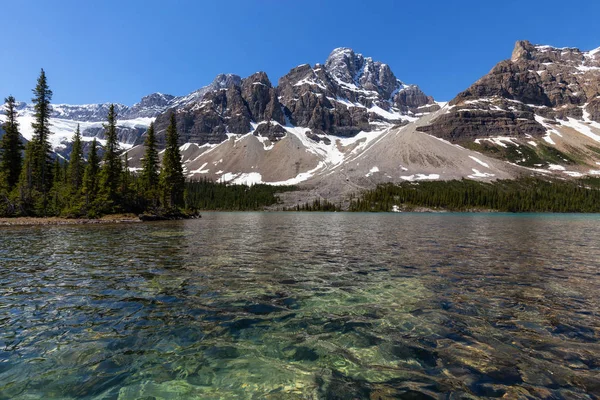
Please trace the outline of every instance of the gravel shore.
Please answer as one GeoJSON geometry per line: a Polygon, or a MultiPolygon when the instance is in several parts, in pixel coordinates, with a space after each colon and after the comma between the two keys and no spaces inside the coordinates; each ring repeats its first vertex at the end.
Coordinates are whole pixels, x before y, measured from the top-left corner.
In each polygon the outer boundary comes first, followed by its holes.
{"type": "Polygon", "coordinates": [[[121,214],[117,215],[109,215],[96,219],[72,218],[48,217],[26,217],[4,218],[0,218],[0,226],[17,226],[40,225],[70,225],[93,224],[118,223],[134,223],[141,222],[138,216],[131,214],[121,214]]]}

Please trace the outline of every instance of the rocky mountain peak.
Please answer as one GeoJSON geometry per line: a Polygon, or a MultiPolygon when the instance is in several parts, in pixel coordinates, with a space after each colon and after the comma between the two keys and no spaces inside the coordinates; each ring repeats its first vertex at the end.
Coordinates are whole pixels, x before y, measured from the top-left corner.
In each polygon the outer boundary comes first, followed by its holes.
{"type": "Polygon", "coordinates": [[[241,78],[239,75],[231,74],[218,74],[209,86],[213,89],[224,89],[235,86],[241,86],[241,78]]]}
{"type": "Polygon", "coordinates": [[[167,94],[163,94],[158,92],[142,97],[141,101],[138,104],[142,106],[158,106],[156,105],[164,106],[168,104],[175,96],[167,94]]]}
{"type": "Polygon", "coordinates": [[[188,107],[198,102],[202,101],[205,95],[216,90],[226,89],[234,87],[240,87],[242,78],[238,75],[232,74],[218,74],[210,84],[199,89],[185,96],[177,97],[172,100],[168,107],[169,108],[175,108],[188,107]]]}
{"type": "Polygon", "coordinates": [[[525,60],[530,60],[532,57],[531,53],[535,51],[535,47],[529,41],[526,40],[522,41],[517,41],[514,48],[511,59],[512,61],[525,60]]]}
{"type": "Polygon", "coordinates": [[[356,54],[351,48],[341,47],[333,50],[328,57],[325,64],[326,70],[334,77],[346,83],[356,83],[358,77],[364,66],[365,60],[362,54],[356,54]]]}
{"type": "MultiPolygon", "coordinates": [[[[285,135],[284,126],[288,123],[297,127],[304,127],[316,132],[345,136],[350,136],[389,124],[402,123],[402,116],[423,114],[439,108],[432,98],[425,95],[417,86],[404,84],[396,78],[388,65],[356,53],[351,48],[337,48],[332,51],[324,64],[317,64],[312,68],[308,63],[292,68],[289,73],[279,79],[278,86],[274,87],[265,72],[258,72],[243,79],[236,75],[228,74],[219,74],[211,84],[184,97],[174,99],[167,108],[176,110],[182,140],[200,144],[209,143],[217,144],[226,139],[228,134],[242,134],[250,132],[274,141],[285,135]]],[[[165,112],[156,120],[157,132],[159,136],[167,125],[169,112],[165,112]]]]}
{"type": "Polygon", "coordinates": [[[260,71],[253,74],[246,78],[242,79],[242,86],[249,83],[252,84],[261,84],[266,86],[270,88],[272,85],[266,73],[262,71],[260,71]]]}
{"type": "Polygon", "coordinates": [[[547,45],[535,45],[528,41],[517,41],[510,61],[514,63],[528,63],[532,64],[539,63],[547,65],[552,64],[556,64],[567,67],[598,67],[598,61],[600,61],[600,48],[587,52],[582,51],[577,48],[560,48],[547,45]]]}
{"type": "Polygon", "coordinates": [[[374,60],[370,57],[364,57],[362,54],[356,53],[350,48],[342,47],[333,50],[327,59],[325,66],[326,71],[337,81],[356,86],[356,87],[376,92],[387,99],[390,98],[391,94],[402,85],[394,75],[388,65],[374,60]]]}
{"type": "Polygon", "coordinates": [[[517,41],[510,60],[501,61],[491,71],[453,99],[450,103],[451,108],[430,125],[421,129],[452,140],[460,141],[473,138],[492,137],[541,137],[547,134],[548,123],[559,124],[572,118],[577,120],[600,121],[600,49],[584,52],[576,48],[561,48],[545,45],[535,45],[527,41],[517,41]]]}
{"type": "Polygon", "coordinates": [[[121,117],[125,119],[146,118],[152,118],[164,111],[175,97],[171,95],[159,93],[153,93],[142,98],[141,101],[135,104],[130,108],[124,111],[123,115],[121,117]]]}

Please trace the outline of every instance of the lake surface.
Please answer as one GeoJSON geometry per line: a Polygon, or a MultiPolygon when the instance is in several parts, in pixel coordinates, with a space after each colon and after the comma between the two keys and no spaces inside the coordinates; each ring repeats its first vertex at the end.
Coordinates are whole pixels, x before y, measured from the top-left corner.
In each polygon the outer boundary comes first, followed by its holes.
{"type": "Polygon", "coordinates": [[[270,213],[206,213],[201,220],[120,225],[0,228],[0,399],[189,399],[453,399],[485,397],[595,399],[600,395],[600,215],[270,213]]]}

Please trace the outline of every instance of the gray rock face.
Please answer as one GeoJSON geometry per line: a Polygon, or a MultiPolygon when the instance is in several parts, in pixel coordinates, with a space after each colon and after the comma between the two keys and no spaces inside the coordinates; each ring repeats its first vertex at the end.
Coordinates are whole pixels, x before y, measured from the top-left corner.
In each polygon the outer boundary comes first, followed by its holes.
{"type": "Polygon", "coordinates": [[[480,79],[450,102],[453,107],[448,114],[443,115],[421,130],[456,141],[480,137],[507,135],[514,136],[530,135],[535,136],[543,135],[546,131],[535,119],[535,113],[549,120],[572,118],[581,119],[586,111],[590,119],[600,123],[599,103],[600,89],[600,48],[589,52],[584,52],[574,48],[559,49],[548,46],[536,46],[527,41],[518,41],[515,46],[511,59],[500,62],[486,75],[480,79]]]}
{"type": "Polygon", "coordinates": [[[417,86],[404,84],[395,77],[388,65],[364,57],[347,48],[339,48],[332,52],[324,65],[317,64],[313,67],[306,64],[292,69],[289,73],[280,79],[278,88],[280,100],[291,123],[297,126],[303,126],[339,136],[350,136],[362,131],[370,131],[374,122],[392,122],[379,114],[370,110],[374,107],[397,113],[396,123],[403,115],[420,113],[419,107],[430,106],[425,112],[435,111],[438,107],[431,97],[426,96],[417,86]]]}
{"type": "MultiPolygon", "coordinates": [[[[107,117],[110,105],[108,102],[104,104],[72,105],[62,104],[52,104],[52,109],[51,118],[57,118],[77,121],[94,122],[98,122],[105,121],[107,117]]],[[[115,110],[118,116],[122,115],[128,110],[127,106],[120,104],[115,104],[115,110]]],[[[33,105],[27,105],[28,111],[34,113],[33,105]]]]}
{"type": "MultiPolygon", "coordinates": [[[[171,113],[175,112],[181,143],[216,144],[226,139],[228,133],[243,134],[252,131],[252,122],[267,121],[274,121],[281,124],[285,124],[285,118],[275,90],[264,72],[260,72],[243,79],[237,85],[237,80],[230,81],[232,86],[206,92],[199,102],[189,102],[185,106],[173,108],[157,117],[155,124],[157,135],[157,143],[161,146],[165,144],[165,134],[170,118],[171,113]]],[[[276,134],[267,133],[268,136],[275,138],[276,134]]],[[[140,137],[138,144],[142,144],[144,138],[140,137]]]]}
{"type": "Polygon", "coordinates": [[[266,123],[262,123],[258,125],[253,134],[256,136],[260,136],[268,138],[272,142],[276,142],[286,135],[286,130],[282,126],[278,124],[273,124],[268,122],[266,123]]]}
{"type": "Polygon", "coordinates": [[[184,107],[192,103],[201,101],[206,94],[215,90],[226,89],[241,85],[241,77],[234,74],[218,74],[212,83],[193,92],[185,96],[177,97],[170,101],[164,111],[167,109],[184,107]]]}
{"type": "MultiPolygon", "coordinates": [[[[415,85],[406,85],[395,77],[388,65],[374,61],[347,48],[334,49],[324,65],[299,65],[279,80],[277,87],[273,87],[266,74],[262,71],[244,79],[231,75],[219,75],[211,85],[184,97],[172,99],[167,111],[156,118],[158,143],[164,143],[163,135],[166,130],[170,113],[175,111],[182,143],[219,143],[226,138],[227,133],[243,134],[252,131],[252,124],[258,124],[254,134],[277,140],[285,134],[285,130],[277,125],[291,124],[308,128],[314,131],[343,136],[351,136],[361,131],[368,131],[384,123],[401,123],[401,116],[434,111],[440,107],[415,85]],[[277,123],[259,124],[271,121],[277,123]]],[[[137,143],[144,142],[141,137],[137,143]]]]}
{"type": "Polygon", "coordinates": [[[439,107],[433,100],[432,96],[427,96],[417,85],[410,85],[400,89],[399,89],[392,99],[393,103],[401,112],[406,113],[412,112],[415,113],[420,113],[437,111],[439,107]]]}
{"type": "MultiPolygon", "coordinates": [[[[350,100],[340,83],[335,81],[325,68],[318,64],[313,68],[308,65],[304,65],[294,68],[286,75],[280,79],[278,88],[279,98],[284,107],[285,112],[291,124],[310,128],[342,136],[347,136],[355,134],[362,130],[370,130],[367,107],[364,103],[369,104],[366,98],[359,98],[359,92],[350,91],[350,100]]],[[[376,98],[376,94],[371,95],[376,98]]]]}
{"type": "Polygon", "coordinates": [[[272,86],[265,72],[259,72],[243,80],[241,84],[241,95],[246,105],[250,115],[254,121],[268,121],[273,120],[285,125],[285,118],[280,104],[278,99],[277,92],[272,86]]]}
{"type": "Polygon", "coordinates": [[[600,122],[600,97],[597,97],[589,102],[588,107],[587,105],[586,110],[589,114],[589,118],[594,121],[600,122]]]}
{"type": "Polygon", "coordinates": [[[171,95],[167,95],[159,93],[155,93],[150,95],[143,97],[140,102],[127,109],[121,116],[122,119],[128,119],[154,117],[165,111],[166,107],[168,107],[175,97],[171,95]]]}
{"type": "Polygon", "coordinates": [[[524,137],[528,135],[535,137],[543,136],[546,132],[543,126],[536,122],[534,111],[531,107],[521,104],[509,104],[500,99],[496,99],[491,102],[480,102],[473,104],[455,106],[451,113],[445,114],[439,117],[430,125],[419,127],[418,130],[455,142],[471,141],[478,138],[503,136],[508,137],[524,137]]]}
{"type": "Polygon", "coordinates": [[[348,48],[339,48],[333,50],[326,61],[324,68],[328,73],[341,87],[342,91],[347,91],[356,92],[361,89],[365,91],[377,92],[378,96],[384,99],[389,99],[394,91],[397,90],[400,84],[392,72],[388,65],[379,62],[375,62],[370,58],[366,58],[361,54],[355,54],[353,50],[348,48]]]}
{"type": "MultiPolygon", "coordinates": [[[[338,48],[331,53],[324,64],[304,65],[294,68],[279,80],[278,86],[274,88],[265,72],[259,72],[244,79],[232,74],[219,74],[212,83],[185,96],[175,97],[171,95],[156,93],[144,97],[131,107],[116,103],[119,139],[124,144],[142,144],[144,140],[139,127],[149,124],[151,118],[156,118],[157,142],[164,146],[166,129],[171,113],[175,113],[182,143],[189,142],[198,144],[219,143],[226,139],[228,134],[244,134],[255,130],[255,134],[277,140],[285,135],[285,129],[280,126],[288,124],[307,128],[315,132],[351,137],[361,131],[368,131],[402,123],[402,116],[413,116],[438,110],[439,106],[416,85],[407,85],[396,78],[389,66],[357,53],[348,48],[338,48]]],[[[78,122],[105,122],[110,103],[84,105],[53,105],[52,117],[78,122]]],[[[103,130],[98,123],[82,131],[85,136],[103,138],[103,130]]],[[[32,106],[23,103],[20,107],[28,112],[33,112],[32,106]]]]}

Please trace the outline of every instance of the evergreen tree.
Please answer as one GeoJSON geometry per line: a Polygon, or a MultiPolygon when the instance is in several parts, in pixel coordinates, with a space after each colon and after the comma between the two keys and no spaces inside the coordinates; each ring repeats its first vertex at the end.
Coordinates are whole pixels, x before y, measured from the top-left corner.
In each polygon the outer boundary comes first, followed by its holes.
{"type": "Polygon", "coordinates": [[[150,198],[154,198],[159,179],[159,161],[158,152],[156,146],[154,123],[151,123],[149,128],[146,134],[146,138],[144,143],[145,149],[145,153],[142,162],[143,169],[142,172],[142,177],[144,188],[148,193],[150,198]]]}
{"type": "Polygon", "coordinates": [[[117,117],[114,104],[111,104],[109,110],[107,118],[107,124],[104,125],[106,143],[104,150],[103,164],[101,169],[99,187],[105,210],[111,212],[115,211],[119,204],[119,190],[121,181],[122,167],[121,159],[119,155],[119,146],[116,127],[117,117]]]}
{"type": "Polygon", "coordinates": [[[42,69],[35,88],[33,90],[34,117],[35,119],[32,125],[34,136],[32,140],[36,145],[31,147],[35,151],[32,156],[33,168],[33,183],[36,189],[43,193],[42,203],[44,216],[46,212],[46,194],[52,183],[52,168],[51,149],[48,138],[50,133],[50,115],[52,110],[50,104],[53,93],[49,88],[44,70],[42,69]]]}
{"type": "Polygon", "coordinates": [[[25,148],[25,153],[23,165],[19,179],[18,188],[18,193],[20,214],[25,215],[31,214],[33,210],[35,202],[41,195],[34,187],[34,159],[37,152],[37,143],[33,140],[28,142],[25,148]]]}
{"type": "Polygon", "coordinates": [[[79,124],[73,138],[72,152],[71,151],[66,178],[72,194],[76,194],[81,189],[85,167],[84,162],[80,129],[79,124]]]}
{"type": "Polygon", "coordinates": [[[171,113],[170,123],[167,129],[166,148],[164,153],[162,167],[159,178],[161,193],[163,207],[167,209],[175,209],[183,206],[184,200],[185,180],[178,143],[179,139],[176,124],[175,114],[171,113]]]}
{"type": "Polygon", "coordinates": [[[33,211],[45,216],[47,203],[47,193],[52,183],[51,175],[52,169],[51,148],[48,139],[50,132],[50,125],[49,120],[51,111],[50,102],[53,93],[49,88],[44,70],[42,69],[36,86],[33,90],[34,96],[33,101],[35,111],[32,126],[34,134],[32,140],[26,145],[24,163],[19,180],[19,193],[21,204],[21,212],[28,215],[33,211]]]}
{"type": "Polygon", "coordinates": [[[129,211],[133,208],[134,198],[134,193],[132,189],[133,178],[131,173],[129,169],[129,156],[127,151],[124,155],[123,169],[121,175],[121,185],[120,189],[121,201],[121,208],[125,211],[129,211]]]}
{"type": "Polygon", "coordinates": [[[84,207],[88,215],[91,216],[95,215],[94,207],[98,191],[98,177],[100,168],[99,159],[97,152],[97,143],[95,138],[94,138],[88,154],[88,161],[85,169],[82,186],[82,192],[85,202],[84,207]]]}
{"type": "Polygon", "coordinates": [[[15,187],[18,182],[22,166],[22,152],[23,148],[18,127],[15,99],[12,95],[5,99],[5,107],[6,121],[2,127],[5,133],[0,142],[0,188],[5,187],[6,191],[11,191],[15,187]]]}
{"type": "Polygon", "coordinates": [[[63,199],[64,179],[63,172],[64,170],[60,162],[58,157],[56,156],[52,172],[53,180],[52,185],[50,191],[50,208],[51,214],[58,215],[61,213],[63,206],[64,208],[63,199]]]}

